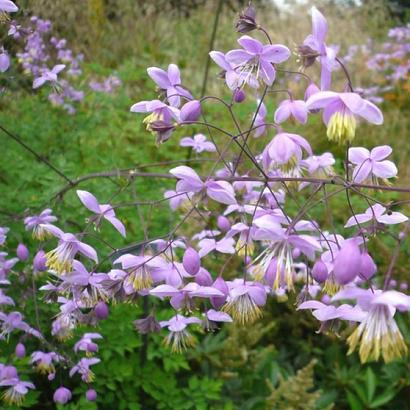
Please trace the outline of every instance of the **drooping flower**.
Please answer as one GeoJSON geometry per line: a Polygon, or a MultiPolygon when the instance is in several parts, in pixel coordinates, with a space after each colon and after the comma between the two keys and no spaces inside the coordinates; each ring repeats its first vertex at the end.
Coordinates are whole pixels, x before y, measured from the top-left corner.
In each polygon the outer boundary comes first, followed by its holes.
{"type": "Polygon", "coordinates": [[[385,362],[390,362],[406,355],[408,349],[401,333],[394,319],[396,309],[404,312],[410,310],[410,297],[400,292],[392,290],[386,291],[363,289],[352,287],[341,291],[333,297],[334,301],[346,299],[354,299],[367,314],[358,326],[348,338],[349,349],[348,354],[351,354],[359,345],[359,355],[362,363],[379,359],[381,356],[385,362]]]}
{"type": "Polygon", "coordinates": [[[325,178],[329,176],[334,174],[333,166],[336,162],[334,156],[330,153],[326,152],[321,155],[317,156],[313,155],[308,157],[301,161],[301,165],[307,169],[309,175],[319,178],[325,178]]]}
{"type": "Polygon", "coordinates": [[[383,123],[383,115],[379,108],[372,103],[364,99],[358,94],[351,92],[340,93],[329,91],[323,91],[317,93],[310,97],[306,103],[309,110],[316,109],[324,109],[323,114],[323,120],[327,127],[327,135],[329,140],[342,144],[348,143],[352,142],[355,136],[356,128],[356,117],[361,117],[374,124],[379,125],[383,123]]]}
{"type": "Polygon", "coordinates": [[[254,30],[257,28],[256,17],[256,11],[254,7],[250,4],[248,4],[250,5],[243,10],[242,10],[235,25],[236,30],[241,33],[246,33],[254,30]]]}
{"type": "Polygon", "coordinates": [[[276,111],[275,110],[274,119],[275,123],[279,124],[285,121],[290,117],[291,117],[300,123],[304,125],[307,121],[308,115],[308,110],[305,101],[299,100],[288,99],[282,101],[276,111]]]}
{"type": "Polygon", "coordinates": [[[180,353],[188,348],[195,346],[196,341],[195,337],[191,335],[187,329],[189,324],[201,324],[202,322],[199,318],[195,317],[185,317],[179,314],[177,314],[167,321],[161,321],[160,323],[161,327],[166,327],[169,331],[169,333],[164,340],[164,344],[171,347],[172,352],[180,353]]]}
{"type": "Polygon", "coordinates": [[[244,48],[229,51],[226,55],[226,60],[235,66],[235,70],[237,71],[242,75],[249,76],[253,74],[257,79],[261,78],[265,84],[269,86],[273,84],[276,74],[273,64],[278,64],[287,60],[290,56],[290,51],[286,46],[280,45],[264,45],[259,41],[248,36],[242,36],[237,42],[244,48]]]}
{"type": "Polygon", "coordinates": [[[54,66],[51,70],[45,69],[40,76],[34,79],[33,84],[33,89],[36,89],[40,87],[46,83],[46,82],[50,82],[52,85],[56,85],[58,80],[58,74],[67,66],[63,64],[59,64],[54,66]]]}
{"type": "Polygon", "coordinates": [[[89,383],[93,381],[95,377],[95,376],[91,369],[90,370],[90,366],[96,364],[100,362],[100,359],[96,358],[83,358],[73,367],[72,367],[69,373],[70,378],[71,377],[78,372],[81,376],[82,381],[89,383]]]}
{"type": "Polygon", "coordinates": [[[214,144],[206,139],[206,136],[202,134],[196,134],[193,138],[189,137],[185,137],[181,139],[180,144],[180,146],[185,147],[192,147],[193,151],[197,153],[201,153],[206,151],[209,152],[215,152],[216,148],[214,144]]]}
{"type": "Polygon", "coordinates": [[[86,191],[81,190],[77,190],[76,192],[80,200],[85,207],[97,215],[97,219],[95,221],[95,225],[98,226],[102,217],[113,225],[118,232],[124,237],[126,236],[125,228],[122,222],[116,217],[115,212],[113,208],[110,204],[100,204],[94,195],[86,191]]]}
{"type": "Polygon", "coordinates": [[[242,325],[255,322],[259,318],[262,316],[261,307],[265,305],[267,296],[264,286],[257,282],[253,282],[249,281],[245,282],[241,279],[238,279],[228,283],[229,289],[229,294],[226,302],[222,308],[222,310],[230,315],[235,321],[242,325]]]}
{"type": "Polygon", "coordinates": [[[81,338],[74,346],[74,350],[77,354],[78,351],[82,351],[86,352],[87,356],[92,354],[98,352],[98,345],[92,340],[97,339],[102,339],[103,337],[98,333],[85,333],[81,338]]]}
{"type": "Polygon", "coordinates": [[[36,389],[33,383],[20,380],[16,374],[16,377],[6,378],[0,381],[0,387],[8,387],[6,391],[2,395],[3,400],[9,405],[15,405],[20,406],[23,402],[25,395],[28,393],[29,389],[36,389]]]}
{"type": "Polygon", "coordinates": [[[21,330],[26,333],[34,336],[38,338],[42,338],[41,333],[37,330],[31,327],[25,322],[23,320],[23,315],[19,312],[12,312],[8,314],[0,312],[0,321],[2,322],[1,327],[0,339],[7,337],[15,330],[21,330]]]}
{"type": "Polygon", "coordinates": [[[396,177],[398,171],[397,168],[393,162],[385,159],[387,157],[392,153],[392,149],[390,146],[385,145],[373,148],[370,152],[368,149],[361,147],[357,147],[349,148],[348,155],[349,161],[355,165],[353,172],[352,178],[355,183],[360,183],[371,177],[372,182],[378,183],[377,179],[380,178],[384,181],[388,178],[396,177]]]}
{"type": "Polygon", "coordinates": [[[41,241],[47,238],[52,236],[51,232],[43,228],[42,225],[46,224],[50,224],[53,222],[57,221],[57,217],[54,216],[51,209],[44,209],[39,215],[29,216],[24,219],[25,229],[33,231],[33,237],[41,241]]]}
{"type": "Polygon", "coordinates": [[[57,248],[54,249],[46,254],[47,262],[47,267],[54,270],[58,273],[70,272],[72,270],[73,260],[77,253],[81,253],[86,257],[93,260],[98,264],[98,259],[96,251],[91,246],[80,241],[72,233],[65,233],[60,229],[52,225],[46,224],[40,226],[59,239],[57,248]]]}
{"type": "Polygon", "coordinates": [[[360,214],[350,217],[345,226],[346,228],[360,224],[364,224],[370,221],[374,220],[382,224],[390,225],[402,223],[408,220],[408,217],[399,212],[387,211],[388,209],[379,204],[375,204],[367,209],[364,213],[360,214]]]}
{"type": "Polygon", "coordinates": [[[147,70],[148,74],[157,85],[161,89],[165,91],[168,100],[170,104],[174,107],[179,107],[181,102],[181,96],[189,100],[193,98],[189,91],[188,91],[181,86],[181,82],[180,71],[177,65],[173,64],[169,64],[167,71],[156,67],[149,67],[147,70]]]}
{"type": "Polygon", "coordinates": [[[63,357],[54,352],[50,352],[46,353],[41,351],[36,351],[31,354],[31,363],[36,364],[36,368],[39,373],[44,374],[50,374],[55,373],[55,367],[53,363],[58,363],[63,357]]]}

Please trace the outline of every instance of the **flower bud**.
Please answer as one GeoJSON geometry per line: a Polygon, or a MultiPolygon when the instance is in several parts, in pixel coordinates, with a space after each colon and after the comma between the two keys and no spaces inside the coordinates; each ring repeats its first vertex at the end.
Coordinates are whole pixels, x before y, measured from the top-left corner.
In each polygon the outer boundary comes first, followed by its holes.
{"type": "Polygon", "coordinates": [[[88,343],[86,347],[86,351],[90,353],[94,353],[98,351],[98,345],[94,343],[88,343]]]}
{"type": "Polygon", "coordinates": [[[313,279],[319,283],[321,283],[325,282],[328,276],[328,270],[326,265],[323,261],[319,259],[315,263],[312,269],[312,275],[313,279]]]}
{"type": "Polygon", "coordinates": [[[201,114],[201,105],[199,101],[198,100],[194,100],[186,103],[181,109],[180,113],[180,117],[181,121],[186,122],[197,121],[201,114]]]}
{"type": "Polygon", "coordinates": [[[97,318],[97,319],[102,320],[107,318],[109,314],[109,310],[107,305],[105,302],[101,301],[97,303],[94,309],[95,314],[97,318]]]}
{"type": "Polygon", "coordinates": [[[377,267],[372,258],[367,252],[363,252],[361,256],[361,264],[360,273],[363,278],[367,280],[371,278],[376,272],[377,271],[377,267]]]}
{"type": "Polygon", "coordinates": [[[225,232],[229,230],[231,227],[231,223],[230,225],[229,219],[224,216],[220,215],[217,219],[217,225],[220,230],[225,232]]]}
{"type": "Polygon", "coordinates": [[[190,247],[186,249],[186,250],[183,257],[183,266],[187,273],[191,275],[196,275],[199,271],[201,263],[200,257],[197,251],[190,247]]]}
{"type": "Polygon", "coordinates": [[[64,387],[59,387],[55,392],[53,398],[54,402],[61,404],[65,404],[71,399],[72,395],[71,391],[68,389],[64,387]]]}
{"type": "Polygon", "coordinates": [[[198,285],[203,286],[211,286],[213,282],[212,278],[210,274],[206,269],[202,268],[201,267],[198,273],[197,273],[195,277],[195,281],[198,285]]]}
{"type": "Polygon", "coordinates": [[[216,309],[217,309],[221,308],[224,304],[226,300],[229,293],[229,289],[226,283],[222,277],[218,276],[218,277],[213,284],[212,287],[220,291],[225,295],[223,296],[211,297],[210,299],[212,306],[216,309]]]}
{"type": "Polygon", "coordinates": [[[23,358],[25,356],[26,352],[26,350],[24,344],[20,343],[18,343],[15,348],[15,354],[17,358],[23,358]]]}
{"type": "Polygon", "coordinates": [[[14,366],[8,365],[3,368],[1,373],[2,379],[9,379],[18,378],[18,375],[17,370],[14,366]]]}
{"type": "Polygon", "coordinates": [[[304,96],[305,101],[306,101],[313,95],[319,92],[320,92],[320,90],[318,86],[315,83],[311,82],[307,88],[306,88],[304,96]]]}
{"type": "Polygon", "coordinates": [[[34,257],[33,262],[33,266],[35,271],[38,272],[42,272],[47,270],[46,262],[47,260],[45,254],[46,253],[42,250],[39,250],[34,257]]]}
{"type": "Polygon", "coordinates": [[[334,264],[333,272],[337,283],[343,285],[344,285],[354,280],[355,277],[359,274],[361,267],[361,255],[360,250],[356,242],[353,238],[352,240],[348,240],[343,243],[342,247],[335,257],[334,264]]]}
{"type": "Polygon", "coordinates": [[[294,248],[292,251],[292,257],[295,259],[299,258],[301,256],[301,252],[299,248],[294,248]]]}
{"type": "Polygon", "coordinates": [[[236,103],[240,103],[244,101],[246,97],[246,93],[241,89],[236,89],[233,94],[233,99],[236,103]]]}
{"type": "Polygon", "coordinates": [[[149,314],[147,317],[140,319],[134,321],[133,323],[137,331],[141,334],[146,334],[154,332],[157,332],[161,330],[161,327],[159,323],[153,314],[149,314]]]}
{"type": "Polygon", "coordinates": [[[248,6],[248,7],[241,12],[235,26],[237,32],[243,33],[247,33],[256,29],[257,28],[257,24],[255,19],[256,17],[256,12],[255,8],[251,5],[248,6]]]}
{"type": "Polygon", "coordinates": [[[16,250],[17,257],[18,257],[20,261],[25,261],[28,259],[29,255],[29,251],[27,247],[22,243],[19,243],[16,250]]]}
{"type": "Polygon", "coordinates": [[[87,390],[86,394],[86,398],[88,401],[92,401],[92,402],[96,400],[97,398],[97,393],[94,389],[90,389],[88,390],[87,390]]]}

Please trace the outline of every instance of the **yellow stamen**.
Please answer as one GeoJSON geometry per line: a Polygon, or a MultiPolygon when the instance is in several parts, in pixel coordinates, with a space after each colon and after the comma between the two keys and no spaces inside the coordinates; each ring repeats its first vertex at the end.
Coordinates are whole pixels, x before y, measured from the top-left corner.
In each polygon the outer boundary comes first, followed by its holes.
{"type": "Polygon", "coordinates": [[[330,141],[334,141],[341,145],[352,142],[355,136],[356,126],[356,120],[353,114],[351,114],[344,112],[337,112],[332,115],[329,121],[327,129],[327,136],[330,141]]]}

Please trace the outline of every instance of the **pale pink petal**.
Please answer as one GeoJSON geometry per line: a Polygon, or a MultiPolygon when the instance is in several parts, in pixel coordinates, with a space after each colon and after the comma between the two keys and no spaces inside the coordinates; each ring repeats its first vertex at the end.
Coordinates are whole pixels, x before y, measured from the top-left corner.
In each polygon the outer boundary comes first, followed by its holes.
{"type": "Polygon", "coordinates": [[[90,193],[86,191],[81,190],[77,190],[76,192],[80,200],[84,206],[93,212],[100,215],[101,211],[100,206],[98,201],[95,196],[90,193]]]}
{"type": "Polygon", "coordinates": [[[380,178],[389,178],[394,177],[397,175],[398,171],[396,166],[393,162],[388,160],[383,160],[385,161],[375,162],[373,165],[373,169],[372,171],[374,175],[380,178]]]}

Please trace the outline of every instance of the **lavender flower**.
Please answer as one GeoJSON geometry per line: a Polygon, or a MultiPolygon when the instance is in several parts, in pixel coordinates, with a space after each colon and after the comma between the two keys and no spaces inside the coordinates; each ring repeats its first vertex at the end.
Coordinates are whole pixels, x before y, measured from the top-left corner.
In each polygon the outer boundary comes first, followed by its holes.
{"type": "Polygon", "coordinates": [[[16,377],[6,378],[0,381],[0,387],[8,387],[6,391],[3,394],[3,400],[9,405],[15,405],[20,406],[23,402],[25,395],[28,393],[29,389],[36,389],[33,383],[20,380],[16,374],[16,377]]]}
{"type": "Polygon", "coordinates": [[[31,354],[31,358],[30,362],[36,364],[37,371],[43,374],[51,374],[55,373],[54,362],[59,363],[63,358],[55,352],[50,352],[46,353],[41,351],[36,351],[31,354]]]}
{"type": "Polygon", "coordinates": [[[43,228],[42,225],[46,224],[50,224],[53,222],[57,221],[57,217],[54,216],[51,209],[44,209],[39,215],[29,216],[24,219],[25,229],[33,231],[33,237],[41,241],[46,239],[52,236],[51,232],[43,228]]]}
{"type": "Polygon", "coordinates": [[[189,137],[185,137],[181,139],[180,144],[180,146],[185,147],[192,147],[192,148],[197,154],[201,153],[205,151],[209,152],[213,152],[217,151],[215,145],[211,142],[207,141],[206,136],[202,134],[196,134],[193,138],[189,137]]]}
{"type": "Polygon", "coordinates": [[[95,377],[94,373],[91,371],[90,366],[96,364],[100,362],[100,359],[96,358],[83,358],[69,371],[69,375],[71,378],[74,374],[79,373],[81,376],[82,381],[89,383],[93,381],[95,377]]]}
{"type": "Polygon", "coordinates": [[[92,341],[95,339],[102,339],[103,337],[98,333],[85,333],[81,338],[74,346],[74,350],[77,354],[79,352],[77,351],[82,351],[86,352],[87,356],[92,354],[98,352],[98,345],[92,341]]]}
{"type": "Polygon", "coordinates": [[[54,392],[53,399],[55,403],[64,404],[71,400],[72,396],[72,394],[70,390],[62,386],[61,386],[54,392]]]}
{"type": "Polygon", "coordinates": [[[399,212],[395,212],[389,211],[386,213],[387,209],[379,204],[375,204],[367,209],[364,213],[360,214],[350,217],[345,226],[346,228],[360,224],[364,224],[370,221],[375,220],[380,223],[389,225],[402,223],[407,221],[408,219],[406,216],[399,212]]]}
{"type": "Polygon", "coordinates": [[[57,76],[66,66],[63,64],[59,64],[55,66],[50,70],[46,69],[42,72],[40,77],[35,78],[33,82],[33,89],[36,89],[40,87],[47,82],[49,82],[55,85],[57,84],[57,80],[58,80],[57,76]]]}

